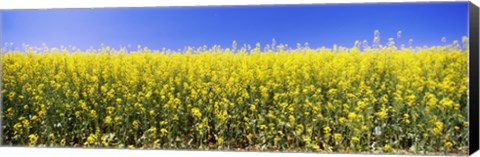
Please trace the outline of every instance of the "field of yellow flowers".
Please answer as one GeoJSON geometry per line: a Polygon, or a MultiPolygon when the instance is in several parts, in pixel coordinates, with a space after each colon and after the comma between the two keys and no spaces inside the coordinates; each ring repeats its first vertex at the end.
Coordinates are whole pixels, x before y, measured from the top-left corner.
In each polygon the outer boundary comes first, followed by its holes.
{"type": "Polygon", "coordinates": [[[420,153],[430,152],[445,153],[466,153],[468,149],[468,71],[468,51],[447,46],[438,46],[414,50],[409,48],[399,49],[388,47],[362,50],[355,48],[283,49],[262,51],[258,46],[248,51],[244,48],[234,52],[230,49],[189,49],[182,53],[150,50],[146,48],[128,52],[124,49],[114,50],[107,47],[98,50],[79,52],[55,49],[50,49],[40,53],[31,50],[9,52],[2,55],[3,144],[19,146],[61,147],[91,147],[161,149],[241,150],[260,151],[286,151],[420,153]]]}

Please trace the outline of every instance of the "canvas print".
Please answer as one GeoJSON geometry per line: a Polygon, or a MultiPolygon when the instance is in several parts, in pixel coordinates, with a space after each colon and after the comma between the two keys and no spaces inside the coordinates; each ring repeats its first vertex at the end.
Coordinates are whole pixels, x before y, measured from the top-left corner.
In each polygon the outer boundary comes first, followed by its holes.
{"type": "Polygon", "coordinates": [[[35,10],[1,10],[2,51],[1,56],[2,134],[1,139],[3,146],[147,149],[178,150],[290,152],[399,154],[443,154],[464,155],[468,153],[468,43],[468,2],[426,3],[315,4],[305,5],[223,6],[136,8],[59,9],[35,10]]]}

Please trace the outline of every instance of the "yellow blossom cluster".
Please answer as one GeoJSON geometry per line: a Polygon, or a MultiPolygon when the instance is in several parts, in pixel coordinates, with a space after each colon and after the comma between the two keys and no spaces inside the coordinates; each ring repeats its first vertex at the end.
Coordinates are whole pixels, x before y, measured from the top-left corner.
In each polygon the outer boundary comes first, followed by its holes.
{"type": "Polygon", "coordinates": [[[342,48],[329,49],[325,48],[275,49],[261,51],[260,47],[235,50],[218,48],[190,50],[184,52],[158,51],[146,48],[128,52],[124,49],[115,50],[108,47],[84,52],[50,49],[40,53],[30,49],[2,54],[3,134],[3,144],[11,145],[97,147],[136,148],[194,149],[299,150],[348,152],[352,151],[363,152],[378,150],[389,152],[400,150],[433,151],[459,151],[468,146],[467,94],[468,90],[468,51],[444,46],[416,50],[389,48],[374,49],[342,48]]]}

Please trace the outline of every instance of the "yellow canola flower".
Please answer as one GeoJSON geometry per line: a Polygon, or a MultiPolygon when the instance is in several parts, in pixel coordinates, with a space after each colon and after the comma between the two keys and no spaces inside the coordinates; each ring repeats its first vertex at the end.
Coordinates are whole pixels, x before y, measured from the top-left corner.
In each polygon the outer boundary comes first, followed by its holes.
{"type": "Polygon", "coordinates": [[[160,131],[162,137],[166,136],[168,132],[165,128],[162,128],[160,131]]]}
{"type": "Polygon", "coordinates": [[[155,110],[150,110],[149,112],[150,116],[154,116],[155,114],[155,110]]]}
{"type": "Polygon", "coordinates": [[[339,120],[340,124],[345,124],[347,121],[347,119],[343,117],[342,116],[339,120]]]}
{"type": "Polygon", "coordinates": [[[329,126],[327,126],[323,128],[323,130],[325,134],[329,134],[332,130],[329,126]]]}
{"type": "Polygon", "coordinates": [[[354,121],[355,119],[356,117],[357,119],[357,114],[352,112],[350,112],[347,117],[348,117],[349,120],[354,121]]]}
{"type": "Polygon", "coordinates": [[[32,145],[30,146],[37,144],[38,138],[39,138],[38,135],[34,134],[31,134],[28,136],[29,140],[29,145],[32,145]]]}
{"type": "Polygon", "coordinates": [[[293,115],[290,115],[288,118],[290,124],[293,125],[294,124],[296,119],[295,118],[293,115]]]}
{"type": "Polygon", "coordinates": [[[90,110],[90,116],[92,119],[96,119],[97,115],[96,111],[94,110],[90,110]]]}
{"type": "Polygon", "coordinates": [[[354,136],[351,138],[352,142],[357,143],[361,140],[357,137],[354,136]]]}
{"type": "Polygon", "coordinates": [[[104,123],[107,125],[110,125],[112,121],[112,118],[110,116],[106,116],[105,119],[104,123]]]}
{"type": "Polygon", "coordinates": [[[384,151],[389,152],[393,149],[392,148],[389,144],[385,144],[383,148],[384,151]]]}
{"type": "Polygon", "coordinates": [[[334,139],[338,141],[342,139],[342,134],[338,133],[335,133],[334,135],[334,139]]]}
{"type": "Polygon", "coordinates": [[[87,138],[87,142],[89,145],[93,145],[94,144],[96,140],[96,136],[92,134],[90,134],[87,138]]]}
{"type": "Polygon", "coordinates": [[[138,120],[134,120],[132,123],[133,130],[134,129],[139,129],[140,122],[138,120]]]}
{"type": "Polygon", "coordinates": [[[50,132],[49,137],[53,142],[55,139],[55,134],[54,133],[51,133],[50,132]]]}
{"type": "Polygon", "coordinates": [[[199,120],[197,119],[201,119],[202,115],[202,114],[198,108],[193,108],[191,112],[192,112],[192,115],[195,119],[199,120]]]}
{"type": "Polygon", "coordinates": [[[388,118],[388,114],[383,108],[382,111],[377,112],[376,115],[377,117],[381,119],[385,119],[388,118]]]}
{"type": "Polygon", "coordinates": [[[450,142],[446,142],[444,145],[447,149],[451,148],[453,145],[453,143],[449,141],[450,142]]]}
{"type": "Polygon", "coordinates": [[[61,147],[62,146],[65,146],[66,144],[66,139],[64,137],[60,142],[61,147]]]}

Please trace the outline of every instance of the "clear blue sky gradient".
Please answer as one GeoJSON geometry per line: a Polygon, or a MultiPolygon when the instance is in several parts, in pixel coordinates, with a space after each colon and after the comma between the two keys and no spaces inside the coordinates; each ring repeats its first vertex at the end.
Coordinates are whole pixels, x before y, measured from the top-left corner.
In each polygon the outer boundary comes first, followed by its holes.
{"type": "Polygon", "coordinates": [[[233,39],[237,41],[239,46],[246,44],[254,45],[258,42],[263,45],[271,43],[274,37],[278,43],[286,43],[291,47],[308,42],[311,48],[323,47],[331,47],[335,44],[349,47],[353,46],[355,40],[367,40],[371,45],[374,30],[380,30],[382,44],[386,44],[389,37],[394,37],[398,47],[402,44],[408,45],[408,39],[413,38],[413,46],[442,45],[441,37],[445,37],[449,43],[455,40],[461,41],[462,36],[468,36],[468,2],[452,2],[450,3],[409,3],[387,4],[337,4],[269,6],[177,7],[139,8],[81,9],[29,10],[13,10],[1,11],[2,15],[1,21],[3,34],[2,43],[12,42],[20,48],[23,42],[33,46],[40,46],[44,42],[49,47],[55,47],[73,45],[81,49],[98,48],[101,43],[115,48],[130,45],[135,48],[139,45],[146,46],[153,49],[179,49],[189,46],[199,47],[205,45],[210,46],[217,44],[223,47],[231,47],[233,39]],[[401,39],[396,39],[398,30],[402,31],[401,39]]]}

